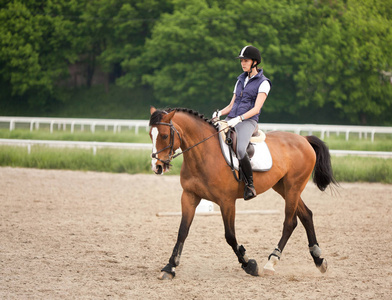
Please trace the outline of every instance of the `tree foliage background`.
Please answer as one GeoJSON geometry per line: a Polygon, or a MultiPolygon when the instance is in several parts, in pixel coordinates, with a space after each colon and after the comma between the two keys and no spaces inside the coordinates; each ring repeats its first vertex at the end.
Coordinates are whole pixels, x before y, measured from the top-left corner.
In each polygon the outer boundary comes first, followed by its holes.
{"type": "Polygon", "coordinates": [[[51,0],[47,1],[27,0],[0,1],[0,99],[4,114],[18,106],[21,113],[27,114],[32,109],[48,114],[61,105],[72,105],[72,95],[83,85],[85,98],[96,84],[106,84],[106,91],[123,88],[130,92],[143,90],[153,94],[154,101],[162,106],[185,106],[209,113],[228,104],[238,75],[241,71],[236,57],[243,46],[251,44],[261,49],[264,73],[272,80],[272,88],[261,117],[276,122],[287,122],[293,119],[305,122],[313,120],[316,113],[322,111],[328,116],[318,120],[325,122],[339,121],[354,124],[392,125],[392,0],[255,0],[249,1],[217,0],[51,0]],[[70,84],[71,68],[76,68],[83,79],[83,84],[70,84]],[[94,78],[103,73],[104,80],[98,83],[94,78]]]}

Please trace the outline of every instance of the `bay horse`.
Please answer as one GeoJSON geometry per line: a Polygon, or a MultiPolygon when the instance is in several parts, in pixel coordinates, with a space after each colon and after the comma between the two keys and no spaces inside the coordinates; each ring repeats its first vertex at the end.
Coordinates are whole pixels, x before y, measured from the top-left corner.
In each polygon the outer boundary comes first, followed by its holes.
{"type": "MultiPolygon", "coordinates": [[[[151,167],[156,174],[162,174],[169,170],[171,160],[180,154],[174,154],[177,149],[181,148],[183,156],[180,179],[183,190],[181,198],[182,216],[176,243],[168,263],[161,271],[158,279],[172,279],[175,275],[175,270],[179,263],[184,244],[194,217],[196,208],[202,199],[207,199],[217,204],[220,208],[224,224],[226,241],[232,248],[245,272],[252,275],[257,276],[262,274],[257,265],[256,261],[247,257],[245,248],[237,243],[235,232],[235,209],[236,199],[243,197],[244,183],[237,181],[222,154],[218,138],[218,130],[214,123],[193,110],[178,108],[174,109],[160,110],[150,107],[150,135],[153,146],[151,167]]],[[[270,150],[273,161],[273,167],[267,172],[254,172],[254,185],[258,195],[272,188],[285,199],[285,214],[282,235],[276,247],[269,256],[268,261],[262,270],[266,274],[274,274],[275,266],[280,259],[283,250],[297,224],[297,216],[305,228],[309,244],[309,250],[315,264],[323,274],[327,269],[327,260],[321,257],[321,252],[316,237],[311,210],[303,202],[301,195],[313,172],[313,181],[323,192],[330,183],[336,184],[332,171],[329,151],[325,143],[315,136],[304,137],[293,133],[276,131],[266,133],[266,142],[270,150]]]]}

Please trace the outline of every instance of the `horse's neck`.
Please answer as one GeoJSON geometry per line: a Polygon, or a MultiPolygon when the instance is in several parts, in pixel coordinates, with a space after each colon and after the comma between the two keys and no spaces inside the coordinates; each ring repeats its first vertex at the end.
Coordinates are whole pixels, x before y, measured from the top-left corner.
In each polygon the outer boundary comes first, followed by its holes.
{"type": "Polygon", "coordinates": [[[211,141],[216,139],[213,135],[217,136],[216,131],[211,125],[201,119],[198,119],[191,116],[183,115],[177,117],[176,113],[174,122],[178,123],[181,133],[183,145],[181,145],[182,151],[194,146],[194,149],[187,151],[187,156],[192,157],[190,156],[195,155],[200,156],[200,152],[206,152],[213,144],[211,141]],[[208,139],[196,146],[195,145],[204,140],[204,139],[208,139]]]}

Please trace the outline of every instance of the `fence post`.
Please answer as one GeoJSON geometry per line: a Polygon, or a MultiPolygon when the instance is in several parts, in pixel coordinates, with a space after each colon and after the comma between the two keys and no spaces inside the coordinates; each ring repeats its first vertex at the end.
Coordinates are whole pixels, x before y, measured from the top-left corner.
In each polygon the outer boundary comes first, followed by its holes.
{"type": "Polygon", "coordinates": [[[97,142],[93,142],[92,148],[93,150],[93,155],[95,156],[97,152],[97,142]]]}

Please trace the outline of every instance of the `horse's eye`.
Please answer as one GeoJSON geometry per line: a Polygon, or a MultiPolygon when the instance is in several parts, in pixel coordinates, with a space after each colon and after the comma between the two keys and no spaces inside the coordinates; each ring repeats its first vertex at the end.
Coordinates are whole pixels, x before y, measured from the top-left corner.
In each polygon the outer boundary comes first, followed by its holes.
{"type": "Polygon", "coordinates": [[[167,139],[168,137],[169,136],[165,134],[161,136],[163,140],[167,139]]]}

